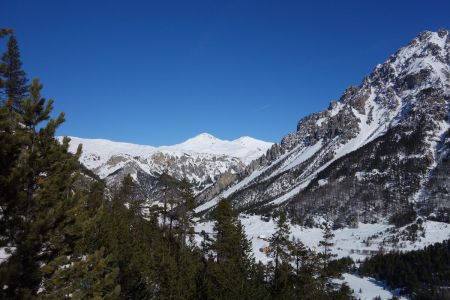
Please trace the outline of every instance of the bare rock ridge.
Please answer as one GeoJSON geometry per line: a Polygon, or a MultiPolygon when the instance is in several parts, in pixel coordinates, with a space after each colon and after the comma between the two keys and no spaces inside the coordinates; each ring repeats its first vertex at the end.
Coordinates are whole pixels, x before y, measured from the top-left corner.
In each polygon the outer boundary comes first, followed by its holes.
{"type": "Polygon", "coordinates": [[[274,144],[265,154],[248,165],[244,170],[225,180],[220,180],[199,194],[197,212],[204,212],[213,207],[221,197],[226,197],[242,211],[263,213],[275,208],[287,210],[291,217],[302,223],[310,221],[313,216],[323,216],[343,224],[352,224],[358,221],[376,222],[413,209],[421,213],[442,218],[448,217],[450,206],[450,181],[448,174],[450,157],[449,142],[450,70],[450,35],[448,29],[436,32],[423,32],[381,64],[356,87],[352,86],[346,90],[338,101],[332,102],[326,110],[312,114],[300,120],[296,131],[285,136],[279,144],[274,144]]]}

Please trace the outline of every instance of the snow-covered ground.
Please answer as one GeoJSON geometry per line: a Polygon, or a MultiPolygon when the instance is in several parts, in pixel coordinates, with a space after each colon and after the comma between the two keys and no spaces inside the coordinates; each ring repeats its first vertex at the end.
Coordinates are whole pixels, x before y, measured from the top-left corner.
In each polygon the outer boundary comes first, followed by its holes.
{"type": "MultiPolygon", "coordinates": [[[[424,221],[423,225],[425,237],[419,236],[415,242],[407,241],[401,233],[405,231],[406,227],[396,229],[393,225],[385,224],[369,224],[359,223],[357,228],[346,228],[333,230],[334,235],[332,251],[339,258],[349,256],[356,262],[361,261],[380,250],[382,243],[384,251],[396,250],[403,251],[409,251],[421,249],[428,245],[450,239],[450,224],[431,221],[424,221]],[[395,238],[399,238],[399,242],[393,242],[395,238]]],[[[246,233],[249,239],[251,239],[253,251],[256,260],[267,263],[270,259],[267,255],[260,251],[261,247],[268,245],[267,239],[275,232],[275,223],[273,219],[266,221],[262,220],[261,216],[241,215],[240,219],[245,228],[246,233]]],[[[358,299],[372,299],[378,295],[383,299],[391,299],[394,295],[399,296],[394,292],[389,290],[381,283],[371,278],[363,278],[350,274],[344,274],[342,279],[336,281],[340,283],[347,282],[350,288],[354,290],[354,296],[358,299]]],[[[319,228],[307,228],[300,226],[291,224],[291,237],[300,239],[306,246],[317,251],[323,251],[318,245],[323,236],[323,230],[319,228]]],[[[206,222],[198,222],[194,231],[199,234],[202,230],[209,234],[213,234],[213,222],[208,221],[206,222]]],[[[196,242],[199,244],[202,238],[197,233],[196,242]]]]}
{"type": "MultiPolygon", "coordinates": [[[[419,236],[415,242],[405,240],[401,233],[405,231],[405,227],[397,229],[392,225],[386,223],[369,224],[359,223],[357,228],[345,228],[333,230],[334,235],[332,251],[339,258],[349,256],[356,262],[364,259],[374,253],[378,252],[382,246],[384,251],[396,250],[403,251],[408,251],[421,249],[428,245],[443,241],[450,238],[450,224],[425,220],[423,224],[425,237],[419,236]],[[398,242],[392,242],[396,237],[400,238],[398,242]]],[[[274,233],[276,224],[272,218],[268,222],[262,220],[260,216],[254,215],[241,215],[240,219],[245,228],[247,236],[251,239],[254,254],[256,259],[265,263],[270,259],[263,253],[258,250],[269,243],[264,239],[266,239],[274,233]]],[[[319,243],[322,239],[323,234],[323,230],[319,228],[307,228],[297,225],[291,225],[291,238],[300,239],[307,247],[320,252],[319,243]]],[[[212,233],[213,222],[198,222],[195,230],[198,234],[203,230],[208,233],[212,233]]],[[[197,241],[201,242],[201,237],[197,236],[197,241]]]]}
{"type": "Polygon", "coordinates": [[[343,279],[335,280],[336,283],[342,283],[346,282],[349,287],[353,290],[353,294],[356,299],[365,300],[371,300],[378,296],[383,300],[392,299],[394,295],[400,298],[398,299],[408,299],[403,297],[400,297],[396,291],[391,291],[388,289],[380,282],[368,277],[361,277],[351,274],[345,273],[343,275],[343,279]]]}

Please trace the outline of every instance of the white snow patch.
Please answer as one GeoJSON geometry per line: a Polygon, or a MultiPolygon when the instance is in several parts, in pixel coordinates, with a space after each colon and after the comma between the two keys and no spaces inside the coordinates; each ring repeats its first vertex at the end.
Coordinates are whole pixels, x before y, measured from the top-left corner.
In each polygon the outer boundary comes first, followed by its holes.
{"type": "Polygon", "coordinates": [[[356,299],[365,300],[371,300],[378,296],[383,300],[392,299],[394,295],[400,298],[398,299],[407,299],[403,297],[399,297],[398,293],[394,291],[390,291],[385,285],[378,281],[372,278],[368,277],[360,277],[352,274],[344,273],[343,275],[343,279],[334,280],[334,282],[341,284],[346,282],[353,291],[353,295],[356,299]]]}
{"type": "Polygon", "coordinates": [[[333,117],[337,115],[344,106],[341,102],[334,102],[334,106],[329,110],[328,111],[330,117],[333,117]]]}
{"type": "Polygon", "coordinates": [[[0,264],[1,264],[9,259],[9,258],[15,250],[15,248],[13,247],[0,247],[0,264]]]}
{"type": "Polygon", "coordinates": [[[325,117],[321,117],[323,118],[319,118],[316,122],[316,124],[317,126],[321,126],[323,122],[327,120],[327,118],[325,117]]]}
{"type": "Polygon", "coordinates": [[[319,180],[318,181],[318,185],[321,187],[327,184],[328,184],[328,179],[321,179],[319,180]]]}

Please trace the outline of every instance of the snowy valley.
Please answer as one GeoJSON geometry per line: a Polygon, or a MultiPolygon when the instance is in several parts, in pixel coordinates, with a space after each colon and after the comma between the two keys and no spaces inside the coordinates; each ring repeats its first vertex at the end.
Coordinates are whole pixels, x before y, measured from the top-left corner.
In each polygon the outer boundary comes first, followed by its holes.
{"type": "MultiPolygon", "coordinates": [[[[156,147],[71,137],[70,151],[75,152],[78,144],[84,145],[80,162],[113,187],[118,185],[126,174],[131,176],[148,203],[159,202],[154,190],[160,190],[158,176],[166,173],[179,180],[186,178],[193,184],[196,196],[197,224],[195,228],[197,245],[201,244],[201,231],[213,235],[211,213],[221,199],[226,198],[240,213],[240,219],[251,242],[254,255],[259,262],[268,263],[271,259],[261,250],[268,245],[267,238],[276,231],[272,214],[283,212],[289,216],[292,232],[291,237],[299,239],[308,247],[319,252],[324,222],[333,228],[334,235],[332,252],[339,258],[350,257],[357,263],[379,252],[418,250],[450,238],[450,182],[449,178],[450,156],[450,34],[447,29],[436,32],[424,32],[381,64],[358,86],[348,88],[338,101],[333,101],[326,110],[312,114],[299,121],[296,131],[285,136],[280,143],[274,144],[246,137],[231,141],[220,140],[208,134],[201,134],[178,145],[156,147]]],[[[349,283],[357,299],[372,299],[375,295],[387,300],[399,293],[387,291],[381,282],[347,273],[342,280],[349,283]]]]}

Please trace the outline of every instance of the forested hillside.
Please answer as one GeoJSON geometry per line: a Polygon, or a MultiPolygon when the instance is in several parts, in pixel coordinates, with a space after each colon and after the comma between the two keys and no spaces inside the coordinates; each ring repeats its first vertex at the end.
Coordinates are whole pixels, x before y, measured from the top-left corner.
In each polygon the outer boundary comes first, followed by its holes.
{"type": "Polygon", "coordinates": [[[371,276],[379,280],[385,281],[389,286],[402,289],[405,294],[408,294],[418,299],[450,299],[450,239],[441,243],[429,246],[421,250],[404,253],[396,252],[392,252],[385,254],[380,253],[369,259],[364,262],[361,267],[361,274],[371,276]]]}

